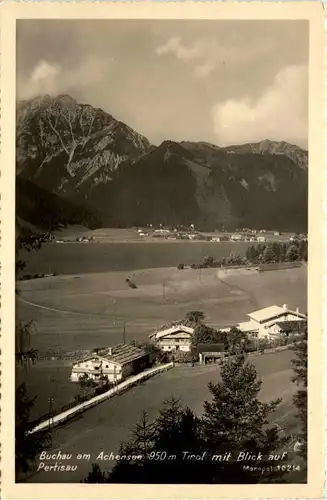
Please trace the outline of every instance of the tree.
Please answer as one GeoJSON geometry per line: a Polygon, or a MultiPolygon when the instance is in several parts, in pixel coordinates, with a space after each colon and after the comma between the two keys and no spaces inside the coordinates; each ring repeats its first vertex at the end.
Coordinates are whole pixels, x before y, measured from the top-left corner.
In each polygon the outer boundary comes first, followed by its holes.
{"type": "Polygon", "coordinates": [[[299,244],[299,250],[300,258],[305,261],[307,261],[308,255],[308,244],[306,240],[301,240],[299,244]]]}
{"type": "MultiPolygon", "coordinates": [[[[238,455],[239,451],[246,450],[251,450],[251,454],[262,453],[264,459],[251,461],[251,466],[259,465],[264,467],[266,455],[277,450],[286,443],[287,438],[282,437],[274,425],[269,425],[269,418],[277,408],[281,401],[277,399],[267,403],[261,402],[258,397],[262,382],[258,379],[254,365],[248,362],[243,353],[223,361],[221,365],[221,380],[217,384],[209,383],[208,387],[212,397],[212,401],[204,403],[203,428],[207,448],[213,454],[222,454],[231,451],[238,455]]],[[[227,462],[212,465],[212,482],[229,482],[233,483],[242,482],[259,482],[270,476],[270,471],[260,473],[243,471],[242,466],[234,459],[227,462]]]]}
{"type": "Polygon", "coordinates": [[[232,327],[229,332],[227,336],[227,344],[230,354],[236,354],[240,352],[246,352],[247,349],[250,343],[248,337],[245,332],[243,332],[237,328],[236,327],[232,327]]]}
{"type": "Polygon", "coordinates": [[[246,257],[249,262],[255,262],[257,259],[259,254],[255,246],[251,245],[253,246],[249,246],[246,250],[246,257]]]}
{"type": "Polygon", "coordinates": [[[268,263],[270,263],[276,260],[276,256],[274,252],[273,246],[270,244],[268,245],[267,245],[263,253],[263,262],[268,263]]]}
{"type": "Polygon", "coordinates": [[[167,353],[162,351],[154,342],[148,341],[136,341],[134,340],[130,342],[130,345],[134,345],[134,346],[144,350],[148,355],[149,357],[149,361],[150,365],[151,365],[157,362],[159,363],[163,363],[167,361],[167,353]]]}
{"type": "Polygon", "coordinates": [[[285,260],[288,261],[295,261],[299,259],[299,250],[297,246],[293,244],[289,246],[286,252],[285,260]]]}
{"type": "MultiPolygon", "coordinates": [[[[36,398],[30,399],[27,394],[26,385],[23,383],[16,388],[15,399],[15,448],[16,456],[15,469],[17,481],[35,467],[36,456],[44,449],[50,445],[51,435],[49,432],[36,432],[32,434],[28,432],[31,428],[30,417],[36,398]]],[[[18,367],[23,367],[27,369],[31,363],[35,363],[38,353],[31,345],[31,340],[30,335],[34,325],[33,321],[25,323],[18,321],[15,327],[15,360],[18,367]]],[[[26,263],[19,258],[19,252],[23,249],[29,251],[41,249],[42,237],[38,235],[29,234],[24,236],[18,235],[16,238],[16,258],[15,262],[16,280],[18,275],[25,267],[26,263]]],[[[16,288],[16,295],[20,294],[16,288]]]]}
{"type": "Polygon", "coordinates": [[[34,364],[38,356],[37,350],[33,349],[31,345],[31,333],[34,328],[34,321],[28,321],[26,324],[21,321],[17,321],[15,327],[15,354],[16,364],[22,367],[27,368],[31,363],[34,364]]]}
{"type": "Polygon", "coordinates": [[[210,267],[212,266],[214,262],[214,258],[211,256],[207,256],[203,258],[203,263],[206,267],[210,267]]]}
{"type": "Polygon", "coordinates": [[[204,403],[204,414],[202,418],[198,418],[191,409],[181,404],[179,400],[173,398],[165,402],[157,418],[151,424],[145,412],[133,429],[131,438],[127,443],[122,445],[119,455],[127,455],[119,460],[108,477],[96,475],[97,482],[102,478],[104,482],[121,483],[253,483],[274,480],[278,477],[278,473],[272,473],[267,466],[267,454],[274,452],[286,443],[287,438],[282,437],[276,426],[269,424],[269,418],[278,406],[280,400],[263,403],[257,398],[262,384],[258,379],[254,366],[247,361],[245,355],[241,354],[223,362],[221,370],[221,381],[216,384],[209,383],[209,389],[213,397],[212,401],[204,403]],[[257,471],[243,469],[244,462],[237,462],[238,455],[241,450],[249,450],[253,454],[262,453],[264,459],[246,463],[251,466],[259,465],[265,470],[257,471]],[[215,461],[213,455],[228,455],[233,453],[233,457],[225,461],[215,461]],[[186,458],[193,454],[192,460],[186,458]]]}
{"type": "Polygon", "coordinates": [[[98,464],[94,463],[93,462],[91,472],[89,472],[87,477],[84,481],[84,483],[106,483],[107,481],[107,474],[101,470],[100,466],[98,464]]]}
{"type": "Polygon", "coordinates": [[[132,432],[132,439],[120,450],[125,454],[144,457],[137,460],[120,460],[110,474],[109,482],[146,483],[185,483],[200,482],[206,482],[205,465],[200,466],[203,471],[202,477],[199,473],[199,467],[197,462],[184,460],[184,452],[195,453],[200,453],[202,449],[201,426],[200,421],[188,407],[182,406],[179,400],[173,398],[163,403],[163,407],[155,421],[151,425],[143,416],[132,432]]]}
{"type": "MultiPolygon", "coordinates": [[[[15,326],[15,353],[16,363],[20,366],[24,366],[25,368],[31,363],[35,363],[38,354],[36,350],[31,347],[30,335],[35,327],[35,321],[30,321],[25,323],[18,321],[15,326]]],[[[43,239],[42,235],[27,232],[25,235],[16,235],[16,249],[15,247],[16,254],[15,265],[16,279],[21,271],[25,268],[26,262],[20,259],[19,255],[21,250],[29,252],[41,249],[43,239]]],[[[19,291],[16,288],[16,295],[19,295],[19,291]]]]}
{"type": "Polygon", "coordinates": [[[36,462],[36,458],[42,450],[46,449],[50,444],[50,434],[47,432],[37,432],[32,434],[28,433],[31,429],[31,412],[35,403],[36,397],[32,399],[28,398],[26,387],[24,383],[23,383],[17,387],[15,398],[15,455],[16,459],[15,463],[16,467],[16,477],[19,482],[28,472],[34,468],[36,462]]]}
{"type": "Polygon", "coordinates": [[[227,265],[239,265],[243,264],[243,258],[239,253],[235,252],[231,252],[231,253],[227,258],[227,265]]]}
{"type": "Polygon", "coordinates": [[[186,312],[185,318],[186,320],[194,323],[199,324],[204,320],[205,316],[203,312],[199,311],[191,311],[187,313],[186,312]]]}
{"type": "Polygon", "coordinates": [[[306,330],[301,341],[295,344],[293,348],[296,356],[292,361],[294,374],[292,381],[299,387],[293,399],[294,405],[296,406],[298,415],[301,423],[301,430],[298,437],[301,444],[299,453],[306,465],[307,458],[307,421],[308,417],[307,408],[307,380],[308,382],[307,367],[308,354],[307,351],[307,330],[306,330]]]}
{"type": "Polygon", "coordinates": [[[222,332],[215,330],[215,329],[203,324],[198,324],[195,329],[192,340],[192,344],[195,346],[202,343],[219,343],[228,344],[228,337],[227,332],[222,332]]]}

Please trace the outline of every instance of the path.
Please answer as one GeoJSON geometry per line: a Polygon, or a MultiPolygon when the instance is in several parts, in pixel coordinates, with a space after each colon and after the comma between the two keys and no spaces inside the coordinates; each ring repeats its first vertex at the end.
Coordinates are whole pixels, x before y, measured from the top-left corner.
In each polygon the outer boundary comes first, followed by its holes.
{"type": "MultiPolygon", "coordinates": [[[[218,364],[200,367],[180,366],[161,374],[130,390],[87,411],[79,418],[62,427],[55,429],[52,436],[52,448],[63,453],[72,453],[74,458],[79,453],[87,453],[91,455],[90,461],[79,461],[77,471],[64,473],[41,471],[31,478],[28,482],[78,482],[86,477],[91,468],[91,463],[95,461],[101,451],[117,454],[121,442],[129,438],[129,430],[140,417],[143,410],[147,411],[150,419],[154,419],[162,405],[163,400],[173,397],[179,398],[199,415],[202,411],[204,401],[211,398],[207,386],[208,382],[218,380],[219,374],[218,364]]],[[[253,360],[259,376],[263,378],[263,387],[262,396],[266,401],[282,395],[284,401],[275,417],[278,422],[286,421],[294,426],[292,418],[292,397],[295,386],[291,383],[292,370],[290,362],[293,356],[292,351],[285,351],[281,353],[259,356],[253,360]]],[[[102,468],[111,469],[116,461],[97,461],[102,468]]],[[[76,464],[76,458],[66,462],[68,464],[76,464]]],[[[49,460],[48,465],[54,464],[56,460],[49,460]]]]}

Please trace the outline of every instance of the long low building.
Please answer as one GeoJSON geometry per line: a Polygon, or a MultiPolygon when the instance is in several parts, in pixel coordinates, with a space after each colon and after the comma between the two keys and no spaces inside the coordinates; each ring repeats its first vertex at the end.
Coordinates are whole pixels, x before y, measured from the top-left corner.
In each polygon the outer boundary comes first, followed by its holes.
{"type": "MultiPolygon", "coordinates": [[[[307,315],[300,313],[298,308],[294,311],[285,304],[282,307],[274,305],[258,310],[248,314],[249,320],[235,325],[240,330],[252,336],[262,339],[272,340],[282,334],[299,333],[303,332],[307,325],[307,315]]],[[[227,328],[223,330],[228,332],[231,328],[227,328]]]]}
{"type": "Polygon", "coordinates": [[[131,345],[123,344],[119,344],[115,346],[102,349],[92,353],[73,364],[70,380],[77,383],[81,377],[86,375],[91,379],[97,381],[105,377],[111,382],[117,382],[122,380],[131,375],[139,372],[146,368],[149,364],[149,356],[144,350],[131,345]]]}

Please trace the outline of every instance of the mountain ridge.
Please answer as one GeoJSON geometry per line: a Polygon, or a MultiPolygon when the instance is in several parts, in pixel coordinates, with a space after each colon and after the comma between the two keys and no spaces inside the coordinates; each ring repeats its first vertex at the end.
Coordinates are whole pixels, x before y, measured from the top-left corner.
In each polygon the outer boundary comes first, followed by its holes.
{"type": "Polygon", "coordinates": [[[53,97],[47,95],[17,104],[17,175],[47,191],[55,194],[99,215],[103,226],[123,227],[148,223],[160,224],[195,223],[210,227],[228,226],[271,227],[278,229],[306,230],[307,216],[308,153],[298,146],[282,141],[267,140],[239,145],[219,146],[203,141],[184,141],[178,142],[167,139],[157,146],[153,146],[150,141],[127,125],[102,110],[86,104],[80,104],[68,95],[53,97]]]}

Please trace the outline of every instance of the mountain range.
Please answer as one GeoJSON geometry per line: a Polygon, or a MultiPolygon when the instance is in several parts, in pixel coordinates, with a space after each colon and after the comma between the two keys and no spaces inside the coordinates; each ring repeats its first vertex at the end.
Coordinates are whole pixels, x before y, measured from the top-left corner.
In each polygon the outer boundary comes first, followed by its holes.
{"type": "Polygon", "coordinates": [[[268,140],[240,145],[221,147],[206,142],[174,141],[166,140],[158,146],[152,145],[149,140],[106,112],[78,102],[66,95],[53,97],[47,95],[17,103],[16,132],[17,216],[38,227],[51,228],[59,224],[80,223],[90,227],[126,227],[149,224],[194,224],[204,229],[246,227],[298,231],[307,231],[308,164],[308,152],[295,145],[268,140]]]}

